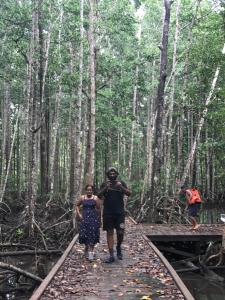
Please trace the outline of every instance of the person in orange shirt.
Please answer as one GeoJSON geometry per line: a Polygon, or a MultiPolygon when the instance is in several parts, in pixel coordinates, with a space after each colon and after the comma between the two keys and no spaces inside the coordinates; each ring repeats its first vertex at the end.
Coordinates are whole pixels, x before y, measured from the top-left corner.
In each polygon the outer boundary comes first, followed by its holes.
{"type": "Polygon", "coordinates": [[[191,221],[192,225],[192,229],[194,230],[198,229],[200,225],[197,223],[197,219],[198,213],[201,207],[201,203],[202,201],[199,193],[197,189],[195,188],[188,188],[184,186],[182,186],[181,189],[181,194],[184,194],[186,199],[187,205],[186,207],[188,212],[188,215],[191,221]]]}

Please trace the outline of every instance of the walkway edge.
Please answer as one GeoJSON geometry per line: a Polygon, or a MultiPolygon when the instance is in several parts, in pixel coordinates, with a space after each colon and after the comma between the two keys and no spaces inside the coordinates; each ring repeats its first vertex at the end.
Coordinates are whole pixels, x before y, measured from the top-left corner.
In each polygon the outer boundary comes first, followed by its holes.
{"type": "Polygon", "coordinates": [[[179,276],[171,265],[168,261],[154,244],[151,242],[147,236],[143,234],[143,236],[146,241],[154,251],[161,260],[170,273],[175,282],[186,300],[195,300],[190,292],[179,276]]]}
{"type": "Polygon", "coordinates": [[[64,263],[65,259],[66,258],[73,247],[78,238],[78,234],[77,233],[67,248],[64,253],[53,267],[46,277],[44,279],[40,285],[35,291],[29,300],[38,300],[45,290],[46,288],[49,284],[63,263],[64,263]]]}

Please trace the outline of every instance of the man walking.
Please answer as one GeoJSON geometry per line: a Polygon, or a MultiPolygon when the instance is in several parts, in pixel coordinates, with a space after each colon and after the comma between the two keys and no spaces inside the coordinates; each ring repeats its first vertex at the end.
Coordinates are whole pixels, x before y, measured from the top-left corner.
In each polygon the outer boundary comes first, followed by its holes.
{"type": "Polygon", "coordinates": [[[116,229],[117,240],[117,244],[116,248],[117,252],[117,258],[122,260],[122,256],[121,245],[123,241],[124,236],[125,222],[124,195],[130,196],[130,192],[125,182],[117,179],[119,173],[114,167],[110,167],[106,173],[108,180],[101,185],[98,195],[99,198],[103,198],[103,228],[107,233],[107,241],[109,253],[109,257],[104,261],[107,263],[111,263],[115,261],[114,254],[114,229],[116,229]]]}

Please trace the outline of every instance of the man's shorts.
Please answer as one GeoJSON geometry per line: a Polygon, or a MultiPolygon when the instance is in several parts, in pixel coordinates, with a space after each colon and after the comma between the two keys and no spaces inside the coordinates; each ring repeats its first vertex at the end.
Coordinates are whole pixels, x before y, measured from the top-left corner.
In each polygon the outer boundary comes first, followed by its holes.
{"type": "Polygon", "coordinates": [[[104,215],[103,216],[103,230],[107,230],[106,231],[114,229],[114,228],[118,230],[124,230],[125,226],[125,214],[106,214],[104,215]]]}
{"type": "Polygon", "coordinates": [[[192,204],[188,206],[188,216],[193,217],[197,217],[199,211],[201,206],[201,203],[194,203],[196,204],[192,204]]]}

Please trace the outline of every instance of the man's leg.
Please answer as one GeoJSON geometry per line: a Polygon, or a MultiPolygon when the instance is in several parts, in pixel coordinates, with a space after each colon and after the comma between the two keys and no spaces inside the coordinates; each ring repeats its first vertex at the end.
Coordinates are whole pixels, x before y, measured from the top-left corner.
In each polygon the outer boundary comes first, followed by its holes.
{"type": "Polygon", "coordinates": [[[117,238],[117,248],[116,246],[117,251],[117,255],[118,259],[122,260],[122,254],[121,245],[123,241],[124,237],[125,221],[125,215],[123,214],[117,216],[116,226],[117,238]]]}
{"type": "Polygon", "coordinates": [[[116,246],[117,251],[117,255],[118,259],[122,260],[122,254],[121,245],[123,241],[124,237],[124,229],[120,229],[122,228],[118,229],[117,230],[117,248],[116,246]]]}
{"type": "Polygon", "coordinates": [[[108,230],[107,231],[107,241],[109,253],[110,256],[109,257],[105,262],[108,263],[114,262],[115,258],[114,260],[114,248],[113,250],[114,244],[114,230],[112,229],[108,230]]]}
{"type": "Polygon", "coordinates": [[[200,208],[200,205],[199,204],[195,204],[193,205],[192,205],[190,209],[189,214],[191,221],[192,225],[192,229],[198,229],[200,225],[197,222],[197,218],[198,212],[200,208]]]}
{"type": "Polygon", "coordinates": [[[84,253],[86,258],[88,258],[88,251],[89,249],[87,244],[85,244],[85,248],[84,253]]]}
{"type": "Polygon", "coordinates": [[[190,215],[190,219],[192,224],[192,229],[196,229],[195,228],[197,224],[195,217],[191,216],[190,215]]]}

